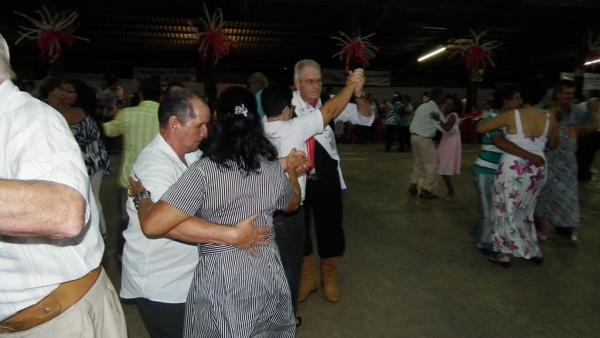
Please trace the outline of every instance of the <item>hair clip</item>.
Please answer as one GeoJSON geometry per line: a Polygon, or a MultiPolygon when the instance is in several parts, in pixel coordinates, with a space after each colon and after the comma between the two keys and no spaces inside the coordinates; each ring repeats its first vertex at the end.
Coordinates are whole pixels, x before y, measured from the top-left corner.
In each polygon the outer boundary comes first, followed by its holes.
{"type": "Polygon", "coordinates": [[[239,106],[235,106],[234,111],[234,115],[242,115],[245,117],[249,116],[248,115],[248,110],[243,103],[239,106]]]}

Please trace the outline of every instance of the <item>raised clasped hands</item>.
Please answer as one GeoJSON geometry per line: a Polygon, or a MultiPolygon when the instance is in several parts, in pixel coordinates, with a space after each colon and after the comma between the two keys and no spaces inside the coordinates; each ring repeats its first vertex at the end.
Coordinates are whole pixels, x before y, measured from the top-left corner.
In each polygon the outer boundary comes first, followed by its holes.
{"type": "Polygon", "coordinates": [[[365,96],[364,95],[363,88],[366,80],[364,72],[364,69],[360,68],[358,68],[353,71],[349,71],[347,80],[346,85],[356,84],[356,86],[354,90],[354,96],[361,97],[365,96]]]}
{"type": "Polygon", "coordinates": [[[306,155],[303,151],[297,150],[294,147],[290,152],[286,160],[286,167],[289,174],[290,171],[296,173],[296,175],[300,176],[306,173],[310,168],[310,161],[306,155]]]}

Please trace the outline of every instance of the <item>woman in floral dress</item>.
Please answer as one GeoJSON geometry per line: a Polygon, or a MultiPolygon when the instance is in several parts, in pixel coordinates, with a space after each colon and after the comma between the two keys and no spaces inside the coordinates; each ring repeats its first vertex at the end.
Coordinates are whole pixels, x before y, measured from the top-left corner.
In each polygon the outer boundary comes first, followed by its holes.
{"type": "MultiPolygon", "coordinates": [[[[529,259],[539,264],[543,262],[543,257],[538,244],[536,231],[533,219],[537,198],[546,181],[547,166],[536,166],[532,163],[522,158],[508,153],[503,153],[494,182],[494,191],[493,202],[494,208],[492,239],[494,251],[499,255],[492,257],[492,261],[504,267],[509,267],[511,260],[511,256],[529,259]]],[[[530,84],[521,90],[525,104],[523,109],[506,112],[491,120],[484,122],[478,126],[477,131],[481,133],[485,133],[505,127],[507,139],[525,150],[543,157],[547,140],[549,148],[555,149],[559,144],[557,122],[553,115],[534,107],[542,98],[546,91],[534,84],[530,84]]]]}
{"type": "Polygon", "coordinates": [[[598,127],[598,121],[593,116],[590,126],[581,126],[567,125],[566,121],[559,115],[560,125],[559,129],[560,145],[557,149],[546,151],[546,158],[548,166],[548,181],[539,198],[535,213],[538,222],[541,228],[537,234],[541,239],[545,239],[549,225],[554,226],[559,234],[563,234],[569,236],[572,243],[576,245],[579,241],[578,234],[580,223],[580,215],[578,185],[578,166],[576,154],[578,137],[594,132],[598,127]]]}

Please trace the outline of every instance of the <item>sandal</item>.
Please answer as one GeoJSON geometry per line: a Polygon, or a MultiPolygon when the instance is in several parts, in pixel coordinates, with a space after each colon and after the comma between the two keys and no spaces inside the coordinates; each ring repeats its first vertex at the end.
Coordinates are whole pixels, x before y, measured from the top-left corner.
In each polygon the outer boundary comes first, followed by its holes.
{"type": "Polygon", "coordinates": [[[509,256],[505,254],[497,254],[488,257],[488,260],[493,263],[503,268],[509,268],[511,263],[510,256],[509,256]]]}

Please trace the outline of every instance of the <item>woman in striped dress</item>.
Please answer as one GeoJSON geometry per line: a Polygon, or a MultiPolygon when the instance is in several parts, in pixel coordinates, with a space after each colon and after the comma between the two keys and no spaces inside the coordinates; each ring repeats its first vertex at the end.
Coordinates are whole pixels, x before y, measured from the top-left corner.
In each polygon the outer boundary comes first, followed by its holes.
{"type": "MultiPolygon", "coordinates": [[[[265,138],[261,121],[257,114],[255,98],[245,88],[233,87],[223,92],[219,98],[216,119],[212,133],[203,146],[203,158],[193,164],[189,168],[142,220],[144,228],[152,229],[152,233],[166,233],[190,217],[197,216],[223,226],[225,231],[228,224],[235,224],[252,214],[260,214],[253,224],[257,227],[273,227],[272,216],[275,210],[293,211],[299,207],[300,189],[297,179],[297,170],[306,163],[306,157],[296,153],[287,157],[287,178],[277,159],[277,153],[273,145],[265,138]]],[[[199,244],[200,258],[187,299],[184,337],[295,337],[295,319],[292,308],[290,292],[275,243],[271,237],[263,246],[246,251],[227,245],[199,244]]]]}

